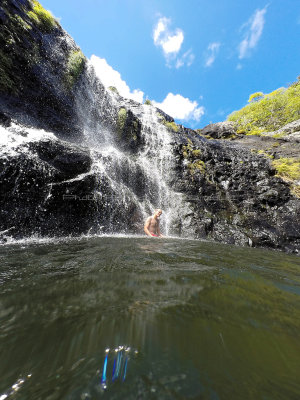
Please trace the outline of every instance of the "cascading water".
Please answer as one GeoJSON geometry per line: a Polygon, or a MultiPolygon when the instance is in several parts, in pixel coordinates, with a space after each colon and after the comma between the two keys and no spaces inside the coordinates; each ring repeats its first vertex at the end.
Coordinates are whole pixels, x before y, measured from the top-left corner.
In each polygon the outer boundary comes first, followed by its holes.
{"type": "Polygon", "coordinates": [[[116,232],[125,231],[142,232],[142,226],[145,219],[157,208],[163,208],[162,229],[167,236],[178,232],[174,226],[181,226],[180,216],[185,208],[185,214],[189,213],[183,195],[172,190],[171,185],[173,178],[175,163],[172,147],[172,135],[161,121],[162,117],[154,106],[144,105],[128,100],[120,98],[120,96],[109,90],[104,93],[96,79],[91,65],[89,65],[89,72],[90,86],[95,91],[88,96],[86,104],[87,110],[83,110],[84,101],[81,99],[79,108],[84,126],[86,144],[92,149],[93,164],[92,169],[98,176],[99,185],[97,195],[106,209],[105,214],[109,214],[108,220],[99,222],[99,228],[116,232]],[[116,135],[100,121],[114,120],[117,110],[123,107],[127,113],[129,109],[141,124],[141,138],[142,144],[134,154],[128,151],[122,150],[115,139],[116,135]],[[98,112],[91,112],[91,105],[97,106],[98,112]],[[97,119],[93,121],[86,116],[91,115],[97,119]],[[109,196],[104,195],[108,190],[109,196]]]}
{"type": "Polygon", "coordinates": [[[4,181],[8,180],[7,201],[12,201],[14,209],[9,208],[2,210],[3,231],[22,237],[34,234],[56,236],[69,234],[96,233],[135,233],[142,234],[144,221],[157,208],[163,208],[163,213],[161,230],[166,236],[180,233],[181,220],[189,213],[183,194],[174,192],[171,187],[174,176],[175,159],[172,150],[173,135],[162,122],[162,116],[155,107],[141,104],[125,99],[105,88],[95,73],[92,65],[88,64],[86,73],[77,89],[74,106],[83,136],[80,144],[85,146],[78,147],[78,138],[66,141],[57,138],[53,133],[14,124],[1,130],[3,140],[1,150],[4,160],[4,181]],[[121,108],[132,120],[128,125],[138,127],[138,140],[133,147],[127,144],[134,139],[130,137],[121,140],[118,125],[118,117],[121,108]],[[84,148],[89,150],[90,165],[87,159],[84,148]],[[68,168],[70,161],[75,173],[68,168]],[[13,215],[12,220],[5,216],[9,214],[13,215]],[[66,202],[73,196],[74,202],[66,202]],[[76,222],[80,217],[84,222],[76,222]],[[9,168],[16,169],[9,173],[9,168]],[[18,229],[22,224],[22,232],[18,229]]]}

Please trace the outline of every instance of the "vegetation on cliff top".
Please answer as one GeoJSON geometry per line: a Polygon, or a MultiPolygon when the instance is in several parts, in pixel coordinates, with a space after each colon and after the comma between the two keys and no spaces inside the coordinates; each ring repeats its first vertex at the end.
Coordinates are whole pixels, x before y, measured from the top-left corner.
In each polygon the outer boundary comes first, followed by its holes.
{"type": "Polygon", "coordinates": [[[277,130],[289,123],[300,118],[300,76],[297,82],[294,83],[287,88],[280,88],[268,94],[263,94],[262,92],[258,92],[251,95],[248,100],[249,104],[239,110],[234,112],[228,117],[228,121],[233,121],[236,125],[237,133],[251,135],[258,135],[264,132],[269,132],[277,130]]]}
{"type": "Polygon", "coordinates": [[[34,0],[32,0],[33,9],[27,13],[28,16],[40,26],[41,30],[43,30],[47,33],[51,32],[55,27],[57,27],[58,23],[53,16],[50,11],[44,9],[38,1],[34,0]]]}

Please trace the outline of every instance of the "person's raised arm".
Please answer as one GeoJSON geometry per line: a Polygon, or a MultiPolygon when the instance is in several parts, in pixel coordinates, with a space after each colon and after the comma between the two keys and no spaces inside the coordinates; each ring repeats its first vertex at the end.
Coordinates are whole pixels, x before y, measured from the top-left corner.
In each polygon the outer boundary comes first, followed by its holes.
{"type": "Polygon", "coordinates": [[[151,217],[148,217],[145,223],[144,227],[144,231],[148,236],[152,236],[149,230],[150,223],[151,221],[151,217]]]}

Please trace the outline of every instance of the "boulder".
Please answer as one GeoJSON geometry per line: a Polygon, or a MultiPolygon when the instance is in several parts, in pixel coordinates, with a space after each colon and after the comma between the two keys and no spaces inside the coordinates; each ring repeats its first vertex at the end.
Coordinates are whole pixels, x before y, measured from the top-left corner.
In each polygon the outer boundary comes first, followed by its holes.
{"type": "Polygon", "coordinates": [[[201,134],[208,137],[215,139],[225,139],[232,138],[236,136],[236,131],[234,125],[234,123],[225,121],[226,122],[221,122],[208,125],[201,130],[201,134]]]}

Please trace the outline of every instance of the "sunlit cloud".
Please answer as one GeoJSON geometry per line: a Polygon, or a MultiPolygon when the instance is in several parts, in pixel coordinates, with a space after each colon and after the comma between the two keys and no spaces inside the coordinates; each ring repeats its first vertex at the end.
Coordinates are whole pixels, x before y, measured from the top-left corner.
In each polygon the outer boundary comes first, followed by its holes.
{"type": "Polygon", "coordinates": [[[154,42],[156,46],[160,46],[163,51],[165,56],[172,54],[177,54],[180,49],[184,39],[184,34],[182,30],[178,28],[173,31],[169,28],[171,24],[171,20],[165,17],[161,17],[154,28],[153,35],[154,42]]]}
{"type": "Polygon", "coordinates": [[[172,23],[171,19],[164,17],[160,17],[155,26],[153,30],[153,38],[154,44],[158,47],[162,49],[168,67],[172,67],[179,68],[185,65],[190,66],[193,62],[195,57],[191,49],[187,51],[182,55],[179,55],[184,39],[184,32],[180,28],[172,29],[171,27],[172,23]]]}
{"type": "Polygon", "coordinates": [[[144,94],[142,90],[136,89],[132,91],[130,89],[126,82],[122,79],[120,73],[112,68],[105,59],[100,58],[94,55],[92,55],[90,60],[98,77],[104,85],[106,87],[112,86],[117,88],[120,95],[126,98],[132,99],[138,102],[143,103],[144,94]]]}
{"type": "Polygon", "coordinates": [[[208,55],[205,64],[206,67],[211,67],[214,62],[216,58],[218,52],[221,44],[218,42],[212,42],[214,43],[210,43],[207,50],[208,50],[208,55]]]}
{"type": "Polygon", "coordinates": [[[257,45],[260,38],[262,34],[265,22],[265,15],[267,10],[267,6],[262,9],[257,11],[252,15],[247,23],[242,26],[246,31],[244,35],[244,39],[240,42],[238,50],[239,50],[239,58],[242,59],[250,55],[251,50],[253,50],[257,45]]]}
{"type": "Polygon", "coordinates": [[[166,97],[161,103],[153,101],[153,105],[159,108],[175,119],[184,120],[194,121],[199,122],[202,116],[204,115],[205,111],[203,106],[199,107],[197,101],[191,101],[190,99],[186,98],[179,94],[169,93],[166,97]]]}
{"type": "MultiPolygon", "coordinates": [[[[152,100],[152,104],[165,112],[175,119],[186,121],[190,121],[199,122],[204,113],[204,107],[198,105],[197,101],[193,101],[178,94],[169,93],[161,103],[154,100],[152,100]]],[[[92,54],[90,61],[94,68],[96,74],[106,88],[112,86],[116,88],[121,96],[143,103],[144,96],[144,92],[138,89],[131,90],[125,81],[121,77],[120,73],[112,68],[105,59],[100,58],[92,54]]],[[[191,53],[187,52],[189,54],[184,57],[188,58],[191,53]]],[[[198,98],[202,100],[202,95],[198,98]]]]}

